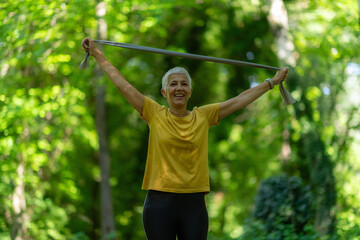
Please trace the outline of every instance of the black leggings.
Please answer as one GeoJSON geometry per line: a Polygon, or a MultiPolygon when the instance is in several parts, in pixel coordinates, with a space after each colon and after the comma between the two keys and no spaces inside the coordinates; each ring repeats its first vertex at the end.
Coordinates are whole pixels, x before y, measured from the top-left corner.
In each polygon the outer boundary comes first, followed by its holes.
{"type": "Polygon", "coordinates": [[[175,240],[177,235],[178,240],[206,240],[208,229],[208,216],[205,203],[204,193],[174,193],[162,192],[150,190],[146,197],[143,212],[143,223],[146,235],[148,240],[175,240]]]}

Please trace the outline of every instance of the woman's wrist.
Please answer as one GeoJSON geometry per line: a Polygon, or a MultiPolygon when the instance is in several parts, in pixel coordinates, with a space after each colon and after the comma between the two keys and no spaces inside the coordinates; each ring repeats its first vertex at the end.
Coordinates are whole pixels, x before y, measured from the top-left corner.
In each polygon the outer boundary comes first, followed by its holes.
{"type": "Polygon", "coordinates": [[[271,91],[274,87],[274,82],[272,78],[268,78],[264,81],[267,82],[268,82],[270,89],[271,91]]]}
{"type": "Polygon", "coordinates": [[[92,52],[91,50],[91,54],[95,59],[101,57],[103,55],[101,51],[99,49],[95,48],[95,50],[94,48],[92,52]]]}

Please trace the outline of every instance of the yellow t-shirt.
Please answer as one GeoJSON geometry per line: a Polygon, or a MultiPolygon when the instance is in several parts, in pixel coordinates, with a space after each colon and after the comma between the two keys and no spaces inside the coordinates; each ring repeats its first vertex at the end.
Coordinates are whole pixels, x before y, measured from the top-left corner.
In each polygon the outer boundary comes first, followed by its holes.
{"type": "Polygon", "coordinates": [[[147,190],[154,190],[179,193],[210,192],[208,164],[208,127],[219,124],[219,103],[206,105],[198,108],[196,106],[191,113],[184,117],[176,117],[164,106],[160,105],[146,96],[145,98],[142,118],[148,123],[150,130],[147,159],[142,189],[147,190]]]}

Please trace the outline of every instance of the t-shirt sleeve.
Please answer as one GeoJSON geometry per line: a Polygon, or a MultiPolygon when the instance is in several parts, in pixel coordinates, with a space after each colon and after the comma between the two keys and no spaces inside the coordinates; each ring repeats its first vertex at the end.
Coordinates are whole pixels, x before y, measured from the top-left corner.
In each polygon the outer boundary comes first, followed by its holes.
{"type": "Polygon", "coordinates": [[[213,103],[215,104],[210,104],[199,107],[198,110],[205,115],[208,120],[209,124],[209,126],[218,125],[219,123],[219,115],[220,103],[213,103]]]}
{"type": "Polygon", "coordinates": [[[154,114],[161,106],[155,101],[150,98],[145,96],[143,110],[143,114],[142,112],[141,118],[145,120],[149,124],[154,114]]]}

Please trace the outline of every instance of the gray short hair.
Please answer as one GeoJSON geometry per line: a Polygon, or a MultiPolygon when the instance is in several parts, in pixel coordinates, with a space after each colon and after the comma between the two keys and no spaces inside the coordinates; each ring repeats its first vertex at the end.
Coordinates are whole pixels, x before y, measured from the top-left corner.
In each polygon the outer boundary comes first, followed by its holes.
{"type": "Polygon", "coordinates": [[[166,88],[168,83],[168,79],[171,74],[180,73],[181,73],[185,74],[188,80],[190,88],[191,88],[191,84],[192,80],[188,72],[185,68],[181,67],[176,67],[171,69],[166,72],[162,79],[162,88],[166,93],[166,88]]]}

